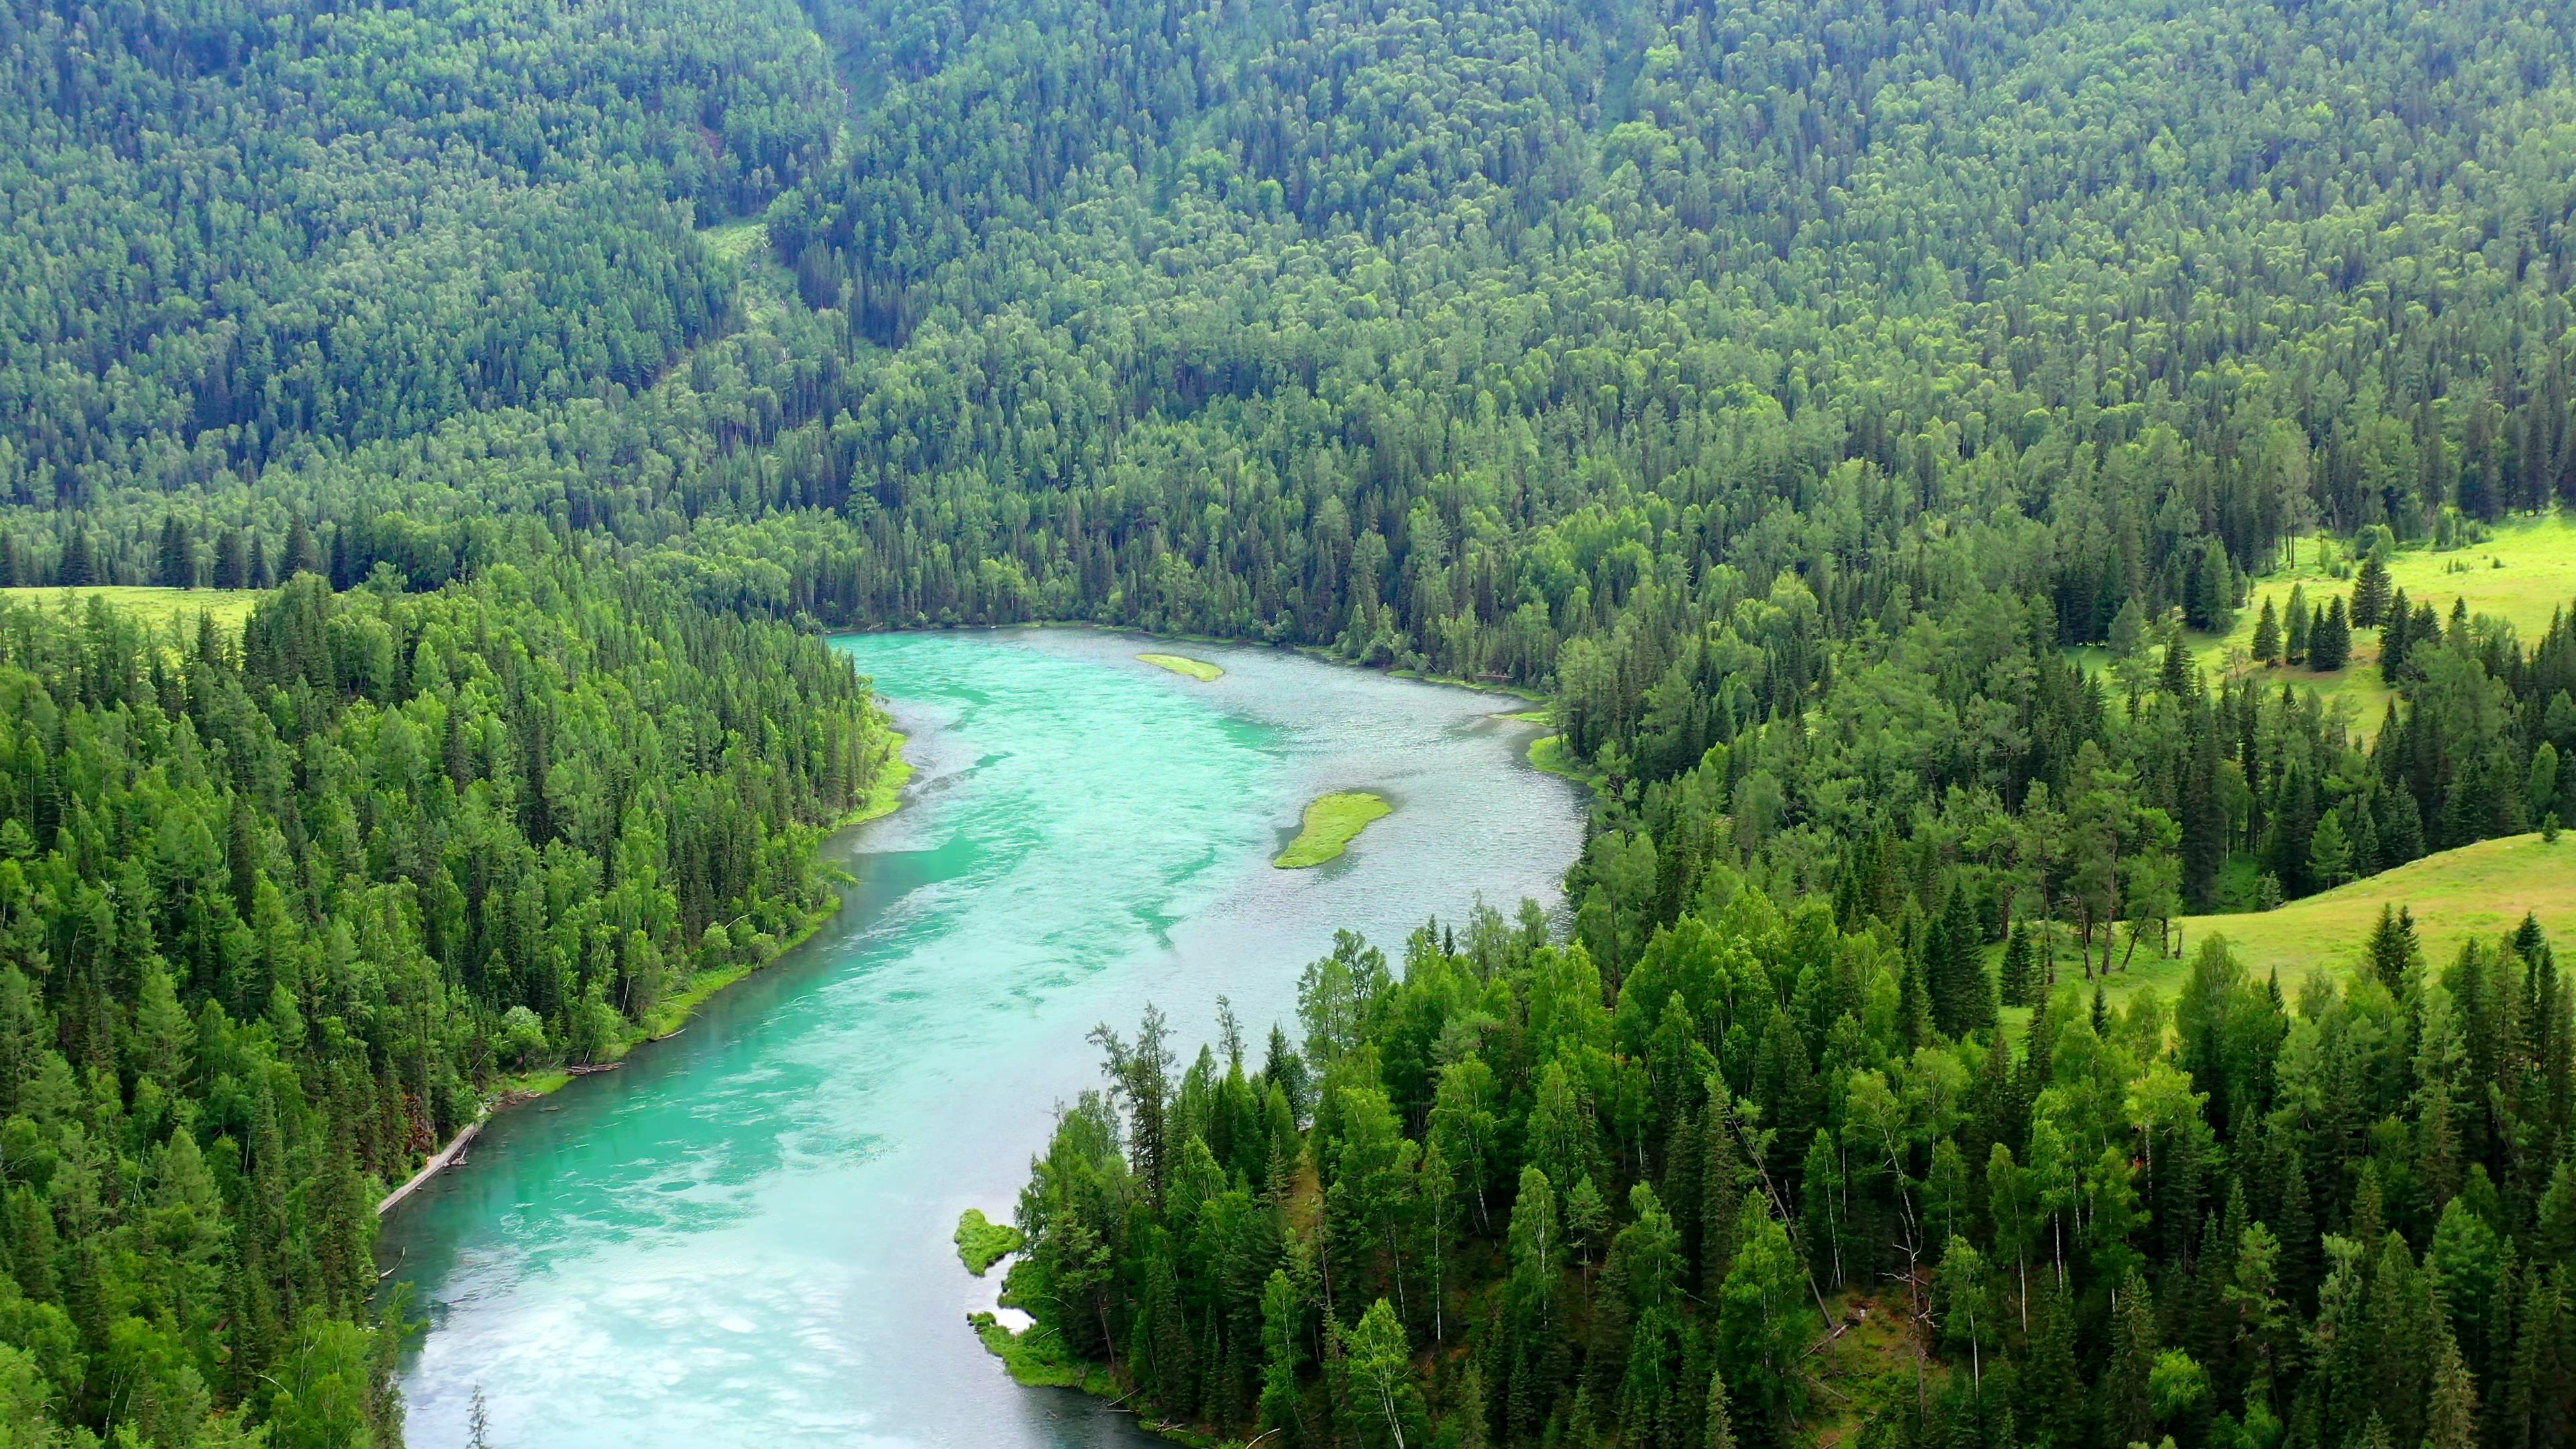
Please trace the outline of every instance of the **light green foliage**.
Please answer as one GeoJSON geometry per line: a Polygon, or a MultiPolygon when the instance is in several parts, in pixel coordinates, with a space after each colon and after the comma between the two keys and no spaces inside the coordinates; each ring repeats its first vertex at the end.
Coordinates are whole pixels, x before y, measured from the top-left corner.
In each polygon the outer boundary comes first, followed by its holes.
{"type": "Polygon", "coordinates": [[[1306,807],[1301,832],[1272,862],[1279,869],[1303,869],[1338,858],[1368,825],[1392,812],[1392,807],[1380,796],[1367,792],[1337,792],[1320,796],[1306,807]]]}
{"type": "Polygon", "coordinates": [[[1136,655],[1140,661],[1204,682],[1212,682],[1223,677],[1225,671],[1214,664],[1181,655],[1149,652],[1136,655]]]}
{"type": "Polygon", "coordinates": [[[1025,1235],[1014,1225],[989,1221],[980,1209],[968,1208],[962,1213],[954,1234],[954,1240],[961,1259],[969,1272],[979,1277],[984,1276],[995,1262],[1020,1250],[1025,1242],[1025,1235]]]}

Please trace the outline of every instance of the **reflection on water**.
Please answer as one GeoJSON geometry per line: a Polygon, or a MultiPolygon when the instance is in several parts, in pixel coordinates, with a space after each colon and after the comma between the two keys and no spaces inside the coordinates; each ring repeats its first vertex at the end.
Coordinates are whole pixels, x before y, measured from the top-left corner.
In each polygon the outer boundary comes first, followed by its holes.
{"type": "Polygon", "coordinates": [[[468,1164],[436,1181],[385,1225],[382,1259],[417,1286],[428,1326],[405,1367],[413,1445],[461,1445],[471,1393],[483,1392],[496,1445],[1086,1445],[1148,1442],[1129,1419],[1074,1394],[1017,1389],[964,1327],[995,1289],[963,1272],[947,1239],[965,1206],[1006,1217],[1055,1103],[1097,1081],[1087,1029],[1157,1001],[1195,1042],[1225,994],[1255,1031],[1292,1011],[1297,971],[1347,925],[1389,944],[1429,914],[1460,915],[1474,900],[1551,899],[1581,835],[1572,791],[1520,761],[1525,729],[1491,721],[1510,701],[1328,666],[1282,651],[1193,646],[1229,672],[1210,685],[1134,661],[1140,640],[1086,631],[861,636],[842,641],[890,699],[921,770],[906,810],[839,843],[858,882],[847,909],[808,947],[715,999],[678,1037],[492,1124],[468,1164]],[[1336,863],[1293,873],[1266,865],[1315,793],[1369,787],[1401,803],[1336,863]]]}

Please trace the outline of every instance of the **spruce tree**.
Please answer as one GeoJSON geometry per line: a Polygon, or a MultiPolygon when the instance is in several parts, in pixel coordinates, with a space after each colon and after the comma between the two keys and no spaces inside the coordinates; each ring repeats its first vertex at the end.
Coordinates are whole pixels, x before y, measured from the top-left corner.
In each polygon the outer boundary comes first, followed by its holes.
{"type": "Polygon", "coordinates": [[[2348,661],[2350,650],[2350,628],[2343,599],[2339,595],[2330,599],[2311,634],[2308,645],[2308,667],[2317,672],[2332,672],[2342,669],[2348,661]]]}
{"type": "Polygon", "coordinates": [[[2349,841],[2342,825],[2340,807],[2324,812],[2311,836],[2308,866],[2311,882],[2321,889],[2330,889],[2351,879],[2351,853],[2349,841]]]}
{"type": "Polygon", "coordinates": [[[2386,618],[2392,600],[2389,570],[2381,551],[2374,547],[2360,565],[2354,584],[2349,618],[2354,627],[2377,627],[2386,618]]]}
{"type": "Polygon", "coordinates": [[[2026,924],[2016,923],[2008,938],[2002,960],[2001,993],[2003,1004],[2016,1007],[2033,1005],[2035,960],[2026,924]]]}
{"type": "Polygon", "coordinates": [[[2416,962],[2418,948],[2410,910],[2383,903],[2379,919],[2367,943],[2366,954],[2373,974],[2395,995],[2403,995],[2405,978],[2416,962]]]}
{"type": "Polygon", "coordinates": [[[193,587],[194,581],[193,549],[186,529],[175,514],[164,514],[157,551],[155,581],[163,587],[183,589],[193,587]]]}
{"type": "Polygon", "coordinates": [[[2187,647],[2178,635],[2164,648],[2158,687],[2170,698],[2180,702],[2192,693],[2192,668],[2187,647]]]}
{"type": "Polygon", "coordinates": [[[2252,642],[2252,654],[2258,664],[2266,666],[2277,665],[2281,661],[2283,646],[2282,632],[2272,597],[2267,593],[2263,600],[2252,642]]]}
{"type": "Polygon", "coordinates": [[[2151,1384],[2159,1352],[2159,1335],[2153,1299],[2144,1275],[2132,1266],[2121,1283],[2112,1312],[2110,1359],[2101,1382],[2100,1401],[2105,1443],[2126,1444],[2152,1441],[2154,1417],[2151,1384]]]}
{"type": "Polygon", "coordinates": [[[1701,1442],[1702,1449],[1735,1449],[1735,1440],[1732,1431],[1722,1367],[1711,1369],[1704,1410],[1704,1430],[1701,1442]]]}
{"type": "Polygon", "coordinates": [[[74,527],[66,532],[57,566],[55,583],[59,587],[68,588],[88,586],[98,581],[93,563],[91,541],[86,528],[74,527]]]}
{"type": "Polygon", "coordinates": [[[2384,615],[2382,628],[2379,667],[2383,682],[2392,685],[2397,684],[2411,646],[2414,620],[2404,590],[2400,587],[2394,593],[2384,615]]]}

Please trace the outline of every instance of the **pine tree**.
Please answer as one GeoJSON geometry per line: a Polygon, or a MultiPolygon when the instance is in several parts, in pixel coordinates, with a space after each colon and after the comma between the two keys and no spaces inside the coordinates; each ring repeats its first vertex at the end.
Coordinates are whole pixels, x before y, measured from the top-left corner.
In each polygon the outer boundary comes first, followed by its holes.
{"type": "Polygon", "coordinates": [[[187,589],[194,586],[194,567],[193,548],[186,529],[175,514],[165,514],[158,543],[155,580],[163,587],[187,589]]]}
{"type": "Polygon", "coordinates": [[[2180,638],[2176,636],[2163,651],[2159,681],[2159,689],[2170,698],[2179,701],[2193,693],[2192,669],[2187,648],[2180,638]]]}
{"type": "Polygon", "coordinates": [[[2351,847],[2341,822],[2341,807],[2326,810],[2311,835],[2308,866],[2311,879],[2320,889],[2330,889],[2351,879],[2351,847]]]}
{"type": "Polygon", "coordinates": [[[2366,953],[2373,973],[2394,996],[2403,997],[2406,977],[2418,960],[2420,953],[2410,908],[2385,904],[2368,942],[2366,953]]]}
{"type": "Polygon", "coordinates": [[[66,532],[56,572],[56,586],[67,588],[88,586],[98,582],[92,558],[91,542],[87,530],[76,526],[66,532]]]}
{"type": "Polygon", "coordinates": [[[2288,663],[2301,664],[2306,662],[2313,616],[2306,599],[2303,585],[2294,583],[2287,602],[2285,627],[2286,633],[2284,658],[2288,663]]]}
{"type": "Polygon", "coordinates": [[[2392,599],[2390,574],[2381,549],[2374,547],[2360,565],[2355,580],[2349,617],[2352,626],[2364,628],[2379,626],[2387,616],[2392,599]]]}
{"type": "Polygon", "coordinates": [[[2257,663],[2267,666],[2277,665],[2282,659],[2283,639],[2278,616],[2271,596],[2267,593],[2263,600],[2252,642],[2252,654],[2257,663]]]}
{"type": "Polygon", "coordinates": [[[2413,640],[2414,620],[2404,590],[2400,588],[2394,592],[2383,618],[2379,666],[2383,681],[2393,686],[2399,682],[2413,640]]]}
{"type": "Polygon", "coordinates": [[[2330,599],[2311,632],[2308,642],[2308,667],[2315,672],[2332,672],[2344,668],[2350,655],[2350,628],[2343,599],[2338,595],[2330,599]]]}
{"type": "Polygon", "coordinates": [[[2151,1441],[2153,1434],[2152,1380],[2159,1353],[2159,1336],[2152,1296],[2142,1272],[2132,1266],[2124,1277],[2112,1314],[2110,1359],[2101,1382],[2101,1407],[2105,1442],[2122,1444],[2151,1441]]]}
{"type": "Polygon", "coordinates": [[[2004,1005],[2017,1007],[2035,1005],[2035,960],[2026,924],[2016,923],[2008,938],[2001,964],[2001,998],[2004,1005]]]}
{"type": "Polygon", "coordinates": [[[1704,1413],[1704,1432],[1701,1442],[1703,1449],[1735,1449],[1735,1440],[1732,1432],[1722,1368],[1711,1368],[1704,1413]]]}

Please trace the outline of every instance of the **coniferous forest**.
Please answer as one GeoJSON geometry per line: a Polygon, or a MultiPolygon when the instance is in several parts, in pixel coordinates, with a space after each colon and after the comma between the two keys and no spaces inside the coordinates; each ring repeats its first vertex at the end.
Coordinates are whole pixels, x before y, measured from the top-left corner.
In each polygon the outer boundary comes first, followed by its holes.
{"type": "Polygon", "coordinates": [[[878,706],[819,631],[1066,620],[1275,643],[1538,693],[1597,803],[1562,921],[1480,915],[1315,963],[1297,1021],[1186,1046],[1157,1018],[1103,1035],[1104,1090],[1068,1107],[1020,1205],[1029,1354],[1209,1433],[1295,1445],[1768,1445],[2532,1449],[2576,1438],[2576,1018],[2539,923],[2434,954],[2392,908],[2353,973],[2294,980],[2194,939],[2177,991],[2109,994],[2191,914],[2260,910],[2575,814],[2576,611],[2537,627],[2391,588],[2391,567],[2576,510],[2576,9],[2470,0],[901,0],[20,3],[0,23],[0,589],[0,724],[0,1445],[393,1445],[402,1305],[376,1293],[373,1201],[516,1081],[615,1056],[696,979],[764,961],[835,899],[815,844],[876,788],[891,746],[878,706]],[[87,595],[111,586],[260,592],[246,618],[124,611],[87,595]],[[1904,1391],[1859,1402],[1826,1366],[1855,1351],[1901,1366],[1904,1391]],[[2198,651],[2256,615],[2244,659],[2198,651]]]}

